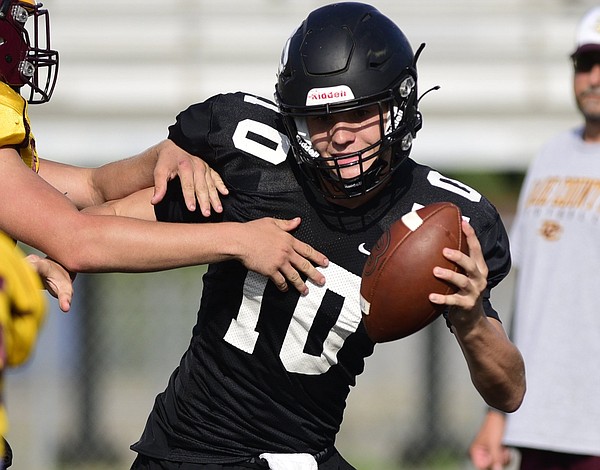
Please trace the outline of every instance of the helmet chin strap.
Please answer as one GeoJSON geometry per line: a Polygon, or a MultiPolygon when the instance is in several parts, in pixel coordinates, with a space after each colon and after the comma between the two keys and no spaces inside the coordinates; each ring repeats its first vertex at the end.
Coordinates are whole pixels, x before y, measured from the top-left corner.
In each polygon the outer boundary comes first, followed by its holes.
{"type": "MultiPolygon", "coordinates": [[[[350,178],[342,178],[339,174],[339,169],[321,173],[321,179],[332,189],[327,190],[329,196],[335,199],[344,198],[350,198],[362,195],[379,186],[379,184],[375,184],[378,180],[380,176],[389,166],[389,162],[383,158],[384,154],[377,155],[369,168],[357,176],[350,178]],[[333,194],[334,191],[340,194],[333,194]]],[[[362,160],[357,161],[358,166],[362,160]]]]}
{"type": "Polygon", "coordinates": [[[350,188],[365,184],[365,183],[369,186],[368,182],[372,179],[376,179],[381,173],[389,164],[384,160],[380,156],[379,155],[372,164],[366,171],[359,175],[355,177],[347,179],[341,179],[341,182],[345,188],[350,188]]]}

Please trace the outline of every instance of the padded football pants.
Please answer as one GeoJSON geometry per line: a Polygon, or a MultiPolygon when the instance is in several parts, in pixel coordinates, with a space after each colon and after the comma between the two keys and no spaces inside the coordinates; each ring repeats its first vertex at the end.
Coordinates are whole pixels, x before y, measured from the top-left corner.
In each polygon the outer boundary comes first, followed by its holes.
{"type": "MultiPolygon", "coordinates": [[[[131,470],[247,470],[251,469],[258,470],[269,470],[268,463],[262,459],[257,458],[247,462],[231,464],[198,464],[175,462],[165,460],[155,459],[139,454],[132,465],[131,470]]],[[[334,449],[324,460],[318,462],[318,466],[319,470],[357,470],[352,466],[334,449]]]]}

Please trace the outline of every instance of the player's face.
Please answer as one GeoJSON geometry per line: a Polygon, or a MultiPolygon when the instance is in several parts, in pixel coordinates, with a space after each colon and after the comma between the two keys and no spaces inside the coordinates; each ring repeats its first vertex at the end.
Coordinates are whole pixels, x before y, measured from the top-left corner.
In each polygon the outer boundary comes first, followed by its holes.
{"type": "Polygon", "coordinates": [[[578,107],[586,119],[590,121],[600,122],[600,52],[589,52],[580,55],[575,61],[574,84],[574,92],[578,107]]]}
{"type": "MultiPolygon", "coordinates": [[[[361,108],[345,112],[321,116],[314,116],[307,118],[307,124],[313,146],[323,158],[329,159],[334,156],[337,161],[339,174],[342,179],[350,179],[360,175],[359,157],[356,153],[378,142],[381,138],[380,114],[378,105],[373,105],[365,108],[361,108]],[[348,154],[348,158],[343,157],[348,154]]],[[[362,153],[362,171],[367,170],[375,160],[367,158],[380,148],[377,146],[362,153]]],[[[334,160],[327,160],[328,164],[335,166],[334,160]]]]}

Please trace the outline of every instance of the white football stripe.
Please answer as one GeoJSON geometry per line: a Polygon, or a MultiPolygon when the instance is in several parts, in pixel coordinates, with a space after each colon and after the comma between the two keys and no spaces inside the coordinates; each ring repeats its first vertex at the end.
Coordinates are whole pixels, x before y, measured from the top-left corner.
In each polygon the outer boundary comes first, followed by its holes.
{"type": "Polygon", "coordinates": [[[418,228],[423,224],[423,220],[417,212],[413,211],[406,214],[401,218],[402,222],[412,231],[414,231],[418,228]]]}
{"type": "Polygon", "coordinates": [[[365,315],[369,315],[370,311],[370,302],[368,302],[361,294],[360,297],[360,306],[361,310],[365,315]]]}

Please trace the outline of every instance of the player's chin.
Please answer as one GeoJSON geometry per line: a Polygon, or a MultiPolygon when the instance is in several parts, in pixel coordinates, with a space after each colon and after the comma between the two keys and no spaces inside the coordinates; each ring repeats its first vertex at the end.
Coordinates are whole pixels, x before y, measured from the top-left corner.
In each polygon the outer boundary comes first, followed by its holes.
{"type": "Polygon", "coordinates": [[[347,181],[351,181],[355,180],[366,172],[373,164],[373,160],[369,160],[362,163],[362,170],[359,163],[354,164],[346,167],[341,167],[338,171],[339,179],[347,181]]]}
{"type": "Polygon", "coordinates": [[[360,169],[352,167],[350,168],[339,169],[339,177],[340,181],[349,182],[354,180],[361,175],[360,169]]]}

